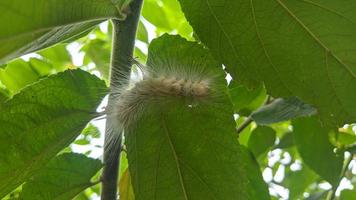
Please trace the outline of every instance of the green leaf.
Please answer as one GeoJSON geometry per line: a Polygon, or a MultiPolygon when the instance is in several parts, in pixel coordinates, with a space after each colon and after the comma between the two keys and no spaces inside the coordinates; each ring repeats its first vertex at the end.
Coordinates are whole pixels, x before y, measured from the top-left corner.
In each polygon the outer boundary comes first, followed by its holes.
{"type": "Polygon", "coordinates": [[[100,138],[100,131],[97,127],[90,123],[82,132],[82,135],[87,136],[91,136],[93,138],[100,138]]]}
{"type": "Polygon", "coordinates": [[[110,18],[121,18],[123,17],[117,7],[113,4],[111,0],[77,0],[75,1],[69,0],[2,0],[0,6],[0,34],[0,64],[25,54],[45,48],[62,41],[67,40],[90,29],[104,20],[110,18]]]}
{"type": "Polygon", "coordinates": [[[253,111],[260,107],[264,102],[266,98],[266,92],[263,86],[261,84],[261,86],[251,90],[242,85],[238,85],[235,81],[232,81],[229,85],[229,93],[234,106],[234,110],[241,115],[245,116],[249,116],[251,113],[253,111]]]}
{"type": "Polygon", "coordinates": [[[0,198],[2,197],[25,181],[26,181],[40,169],[53,157],[61,150],[71,143],[79,135],[81,131],[92,118],[96,116],[96,108],[100,103],[106,92],[106,87],[104,82],[100,80],[95,76],[81,70],[70,70],[46,78],[27,87],[17,94],[11,99],[1,105],[0,120],[0,198]]]}
{"type": "Polygon", "coordinates": [[[133,188],[132,186],[130,174],[128,169],[127,168],[121,177],[119,184],[119,188],[120,200],[135,200],[135,198],[133,188]]]}
{"type": "Polygon", "coordinates": [[[149,42],[148,39],[148,33],[146,28],[144,24],[140,21],[139,22],[137,33],[137,39],[143,42],[147,43],[149,42]]]}
{"type": "Polygon", "coordinates": [[[270,104],[264,106],[257,110],[258,111],[253,112],[251,116],[256,123],[263,125],[276,123],[293,119],[297,117],[310,116],[316,114],[316,109],[310,105],[304,103],[295,97],[291,97],[286,99],[280,98],[275,100],[270,104]]]}
{"type": "Polygon", "coordinates": [[[328,133],[329,135],[330,130],[323,128],[318,120],[314,117],[310,118],[299,118],[293,121],[293,125],[294,141],[301,156],[306,165],[307,165],[318,174],[332,185],[335,186],[338,184],[343,164],[343,154],[339,155],[334,153],[334,146],[330,143],[328,133]]]}
{"type": "Polygon", "coordinates": [[[74,144],[81,145],[86,145],[90,144],[90,141],[86,138],[81,138],[83,139],[79,139],[74,142],[74,144]]]}
{"type": "Polygon", "coordinates": [[[100,160],[89,158],[81,154],[69,153],[71,154],[63,154],[54,158],[32,178],[27,183],[23,185],[23,189],[21,195],[21,199],[26,200],[48,200],[52,199],[61,200],[67,200],[73,198],[82,191],[93,185],[91,178],[101,169],[102,165],[100,160]]]}
{"type": "Polygon", "coordinates": [[[247,173],[246,174],[253,190],[248,190],[249,194],[249,199],[254,200],[270,200],[270,197],[267,184],[264,182],[261,171],[260,172],[260,167],[257,162],[254,156],[246,147],[242,146],[241,147],[242,152],[243,150],[244,161],[246,166],[245,167],[247,171],[247,173]]]}
{"type": "Polygon", "coordinates": [[[284,134],[280,139],[280,142],[274,147],[277,148],[284,149],[289,148],[293,146],[294,146],[294,137],[292,132],[288,132],[284,134]]]}
{"type": "Polygon", "coordinates": [[[32,67],[30,63],[24,61],[24,60],[19,59],[7,64],[5,69],[0,69],[0,80],[12,94],[16,93],[23,88],[28,85],[40,79],[41,75],[32,67]]]}
{"type": "Polygon", "coordinates": [[[66,45],[64,44],[58,44],[54,46],[53,46],[50,48],[45,49],[38,52],[38,54],[45,58],[47,62],[51,63],[57,71],[62,71],[66,69],[67,69],[68,65],[73,65],[71,56],[67,50],[66,49],[66,45]]]}
{"type": "Polygon", "coordinates": [[[102,39],[93,39],[95,40],[90,40],[85,44],[81,50],[85,52],[85,59],[89,59],[95,63],[96,67],[101,74],[105,79],[109,79],[110,60],[111,50],[111,43],[102,39]]]}
{"type": "Polygon", "coordinates": [[[286,187],[289,191],[289,198],[292,199],[297,199],[303,197],[303,194],[306,190],[318,177],[318,175],[314,173],[311,169],[304,165],[302,165],[302,169],[300,170],[294,171],[290,171],[287,173],[285,178],[283,182],[286,187]]]}
{"type": "Polygon", "coordinates": [[[341,191],[340,196],[340,200],[351,200],[356,199],[356,190],[355,185],[353,190],[350,190],[346,189],[341,191]]]}
{"type": "Polygon", "coordinates": [[[179,0],[186,16],[201,41],[211,50],[213,55],[224,64],[234,79],[250,86],[255,86],[263,82],[269,94],[275,97],[297,96],[302,100],[316,107],[324,123],[341,126],[345,124],[354,122],[356,118],[356,88],[356,56],[354,52],[356,48],[355,38],[356,32],[356,13],[351,11],[356,10],[356,1],[352,0],[337,1],[333,0],[304,0],[300,1],[292,0],[238,0],[232,1],[210,0],[179,0]]]}
{"type": "MultiPolygon", "coordinates": [[[[53,65],[50,63],[44,60],[36,58],[30,58],[30,61],[29,59],[28,63],[32,68],[39,76],[47,76],[51,74],[54,74],[56,71],[53,65]]],[[[20,71],[19,73],[21,73],[20,71]]]]}
{"type": "Polygon", "coordinates": [[[168,20],[168,18],[165,12],[162,8],[163,7],[159,5],[157,1],[153,0],[146,0],[144,4],[142,10],[142,14],[144,18],[153,24],[157,27],[164,30],[168,31],[172,29],[168,20]]]}
{"type": "Polygon", "coordinates": [[[147,65],[159,70],[171,69],[180,72],[190,71],[194,66],[194,71],[207,73],[215,77],[214,84],[211,85],[211,90],[218,93],[210,100],[194,102],[188,98],[182,98],[175,96],[167,96],[150,101],[144,101],[144,109],[129,128],[125,129],[129,167],[135,194],[136,200],[163,199],[177,200],[186,199],[219,199],[223,200],[230,199],[249,199],[249,189],[254,190],[247,179],[245,165],[243,159],[243,153],[237,141],[235,133],[235,123],[232,118],[233,110],[227,95],[227,90],[223,72],[221,66],[211,56],[208,51],[197,44],[192,42],[188,42],[180,37],[164,35],[152,42],[149,48],[149,56],[147,65]]]}
{"type": "Polygon", "coordinates": [[[261,154],[263,154],[264,153],[274,145],[276,137],[276,133],[272,128],[265,126],[258,126],[257,128],[252,131],[248,141],[248,147],[252,152],[257,159],[261,154]]]}

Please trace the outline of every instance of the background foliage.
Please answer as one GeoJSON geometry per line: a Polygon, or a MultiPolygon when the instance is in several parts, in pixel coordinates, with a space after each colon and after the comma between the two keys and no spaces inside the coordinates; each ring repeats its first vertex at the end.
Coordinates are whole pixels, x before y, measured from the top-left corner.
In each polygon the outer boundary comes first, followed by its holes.
{"type": "MultiPolygon", "coordinates": [[[[135,56],[140,62],[158,66],[160,61],[148,59],[149,54],[159,55],[163,61],[186,62],[197,59],[192,52],[203,51],[212,55],[210,65],[223,65],[226,71],[227,91],[233,105],[217,110],[231,110],[218,115],[234,114],[236,124],[220,123],[221,128],[239,129],[238,133],[228,136],[240,143],[241,147],[235,155],[247,166],[246,177],[259,191],[249,191],[251,196],[262,199],[295,199],[330,199],[335,193],[336,199],[345,200],[356,199],[356,118],[355,38],[356,4],[353,0],[307,0],[303,1],[259,0],[240,0],[232,1],[210,0],[145,0],[138,29],[135,51],[135,56]],[[160,38],[165,33],[182,36],[178,43],[187,45],[187,58],[177,58],[176,41],[166,35],[160,38]],[[159,37],[149,48],[151,41],[159,37]]],[[[112,28],[107,19],[125,19],[124,1],[98,0],[60,1],[3,0],[0,4],[0,73],[0,199],[73,199],[82,200],[97,199],[100,194],[100,176],[103,135],[104,120],[95,120],[105,103],[100,104],[108,91],[112,28]]],[[[120,197],[125,200],[135,200],[132,177],[138,176],[132,168],[135,164],[128,161],[124,150],[120,170],[120,197]]],[[[233,170],[225,163],[212,163],[217,175],[227,173],[242,176],[238,167],[233,170]]],[[[210,133],[197,138],[189,138],[188,142],[197,144],[202,137],[208,137],[215,145],[221,141],[210,133]]],[[[162,141],[154,140],[147,134],[137,136],[143,138],[140,148],[162,141]]],[[[182,117],[183,122],[168,114],[167,119],[173,123],[188,124],[193,116],[182,117]]],[[[215,188],[219,184],[228,187],[235,187],[231,182],[222,183],[217,179],[212,179],[206,186],[215,188]]],[[[189,148],[178,143],[176,150],[189,157],[189,148]]],[[[195,117],[196,119],[211,125],[217,123],[205,116],[195,117]]],[[[221,192],[219,199],[231,199],[228,192],[221,192]]],[[[149,158],[149,151],[142,150],[142,158],[149,158]]],[[[149,198],[145,193],[141,193],[135,199],[149,198]]],[[[226,152],[212,145],[223,157],[226,152]]],[[[128,145],[127,154],[133,153],[128,145]]],[[[201,161],[192,161],[191,166],[201,161]]],[[[193,186],[192,191],[201,190],[193,186]]],[[[179,112],[173,108],[170,113],[179,112]]],[[[153,128],[142,126],[143,130],[153,128]]],[[[171,171],[162,169],[162,173],[171,171]]]]}

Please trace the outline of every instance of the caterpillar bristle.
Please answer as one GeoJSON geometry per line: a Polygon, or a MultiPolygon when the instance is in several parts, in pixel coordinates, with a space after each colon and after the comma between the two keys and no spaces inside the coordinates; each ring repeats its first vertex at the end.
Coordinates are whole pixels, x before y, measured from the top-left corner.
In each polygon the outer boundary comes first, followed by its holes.
{"type": "Polygon", "coordinates": [[[114,88],[116,96],[115,101],[115,107],[111,109],[117,119],[117,125],[121,126],[124,129],[130,125],[137,118],[144,108],[146,102],[153,101],[157,101],[160,99],[164,101],[170,98],[185,98],[197,101],[201,100],[211,95],[211,83],[213,80],[212,76],[208,78],[209,74],[198,71],[194,72],[194,68],[187,72],[179,72],[167,69],[160,71],[141,65],[140,70],[145,69],[142,73],[143,77],[138,80],[128,80],[126,85],[120,88],[114,88]]]}
{"type": "Polygon", "coordinates": [[[139,75],[129,77],[125,80],[110,80],[119,82],[120,87],[116,88],[111,88],[111,97],[113,101],[112,107],[106,108],[106,117],[111,119],[112,124],[108,124],[110,130],[107,136],[109,142],[107,144],[109,150],[115,152],[119,142],[121,142],[121,133],[130,128],[145,111],[146,105],[153,102],[159,104],[177,100],[183,100],[187,107],[192,108],[198,103],[211,99],[215,99],[222,92],[218,92],[217,84],[212,87],[215,82],[215,79],[220,78],[219,74],[214,73],[203,66],[179,67],[179,66],[156,69],[152,67],[143,65],[134,59],[132,63],[138,66],[139,75]]]}

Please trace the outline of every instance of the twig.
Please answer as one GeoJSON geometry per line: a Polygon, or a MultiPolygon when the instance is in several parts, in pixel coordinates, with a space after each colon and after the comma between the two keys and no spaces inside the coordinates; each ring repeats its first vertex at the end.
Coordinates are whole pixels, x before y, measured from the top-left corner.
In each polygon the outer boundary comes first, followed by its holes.
{"type": "Polygon", "coordinates": [[[249,116],[236,130],[237,134],[240,134],[247,126],[248,128],[248,126],[252,121],[253,123],[253,118],[252,120],[251,116],[249,116]]]}
{"type": "MultiPolygon", "coordinates": [[[[119,88],[130,75],[131,67],[131,59],[133,55],[135,45],[136,33],[143,0],[133,0],[130,5],[130,12],[124,21],[113,20],[113,44],[111,60],[111,67],[110,88],[119,88]]],[[[102,189],[101,200],[117,200],[117,183],[119,178],[118,175],[120,163],[121,144],[122,140],[121,135],[122,130],[117,130],[118,133],[113,133],[120,136],[117,145],[120,145],[114,153],[111,150],[105,149],[110,145],[106,145],[110,142],[108,137],[105,138],[104,145],[104,165],[102,177],[102,189]],[[114,157],[110,156],[114,154],[114,157]]],[[[106,137],[110,132],[110,124],[113,124],[114,118],[108,116],[106,126],[106,137]]],[[[112,108],[114,103],[114,97],[110,96],[107,108],[112,108]]]]}
{"type": "MultiPolygon", "coordinates": [[[[246,118],[246,119],[236,130],[237,134],[240,134],[245,128],[249,126],[249,124],[253,122],[253,120],[251,116],[250,114],[250,116],[246,118]]],[[[267,96],[267,97],[263,105],[261,106],[264,106],[269,104],[274,101],[272,100],[271,96],[267,96]]]]}

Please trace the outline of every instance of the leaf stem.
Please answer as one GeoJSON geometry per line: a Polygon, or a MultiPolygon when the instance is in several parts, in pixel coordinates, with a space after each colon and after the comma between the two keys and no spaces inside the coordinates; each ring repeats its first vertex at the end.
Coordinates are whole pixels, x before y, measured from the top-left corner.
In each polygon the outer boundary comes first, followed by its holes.
{"type": "MultiPolygon", "coordinates": [[[[236,131],[238,135],[247,127],[248,127],[249,124],[253,122],[253,120],[251,116],[252,115],[248,116],[244,122],[237,128],[236,127],[236,131]]],[[[264,104],[262,106],[268,105],[269,104],[273,101],[271,97],[272,96],[267,96],[267,97],[264,104]]]]}
{"type": "MultiPolygon", "coordinates": [[[[143,0],[133,0],[130,5],[130,12],[124,21],[112,20],[113,28],[113,43],[111,59],[110,82],[110,88],[120,88],[130,76],[131,66],[134,49],[135,45],[136,33],[143,0]]],[[[118,175],[120,163],[120,158],[122,138],[121,135],[122,130],[115,130],[117,133],[111,133],[112,130],[110,125],[115,123],[115,119],[112,115],[107,117],[104,146],[104,165],[102,177],[102,189],[101,200],[117,200],[117,183],[119,178],[118,175]],[[108,137],[109,134],[114,134],[119,137],[117,143],[118,147],[113,151],[108,144],[113,141],[108,141],[113,138],[108,137]]],[[[114,103],[114,99],[113,95],[110,95],[107,109],[113,108],[114,103]]]]}
{"type": "Polygon", "coordinates": [[[249,117],[247,117],[245,121],[236,129],[237,134],[239,134],[247,127],[248,127],[249,124],[253,122],[253,120],[250,115],[249,117]]]}

